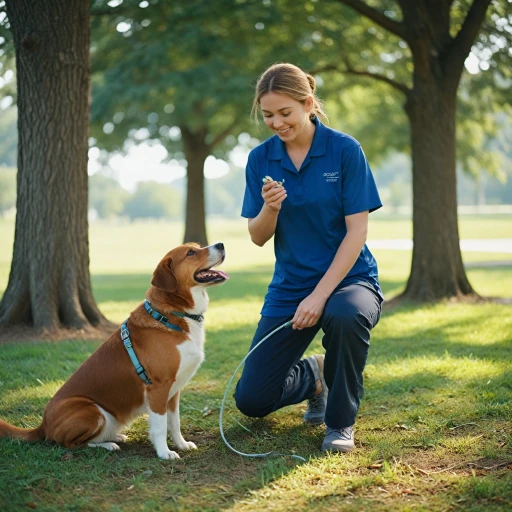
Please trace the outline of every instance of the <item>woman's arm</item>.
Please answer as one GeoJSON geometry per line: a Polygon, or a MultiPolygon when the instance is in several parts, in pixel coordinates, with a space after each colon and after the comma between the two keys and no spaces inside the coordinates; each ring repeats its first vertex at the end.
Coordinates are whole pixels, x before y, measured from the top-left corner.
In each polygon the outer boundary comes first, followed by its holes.
{"type": "Polygon", "coordinates": [[[274,235],[277,223],[278,214],[281,208],[281,204],[287,196],[286,191],[283,186],[274,181],[265,184],[262,188],[262,196],[265,202],[259,214],[254,218],[248,218],[248,229],[251,236],[251,240],[257,245],[261,247],[274,235]]]}
{"type": "Polygon", "coordinates": [[[323,311],[326,302],[336,287],[345,277],[353,266],[363,247],[366,241],[368,226],[368,210],[357,214],[346,216],[347,233],[336,253],[335,257],[329,268],[317,285],[314,291],[300,303],[292,320],[294,329],[301,329],[315,325],[319,319],[323,311]]]}

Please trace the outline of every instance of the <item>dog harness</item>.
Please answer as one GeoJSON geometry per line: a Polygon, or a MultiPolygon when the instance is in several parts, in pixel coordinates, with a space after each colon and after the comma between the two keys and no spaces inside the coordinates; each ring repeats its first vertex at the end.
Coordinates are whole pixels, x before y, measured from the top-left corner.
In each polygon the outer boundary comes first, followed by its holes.
{"type": "Polygon", "coordinates": [[[151,385],[152,383],[147,374],[144,368],[141,364],[137,357],[133,348],[132,343],[130,337],[130,332],[127,325],[128,321],[127,319],[122,325],[121,330],[121,338],[127,351],[130,358],[135,368],[137,374],[147,385],[151,385]]]}
{"type": "MultiPolygon", "coordinates": [[[[147,374],[144,368],[136,356],[130,337],[130,332],[127,325],[128,321],[127,319],[122,325],[121,330],[121,338],[138,375],[147,385],[151,385],[152,383],[147,374]]],[[[145,310],[156,320],[171,329],[182,332],[182,329],[178,326],[170,323],[167,317],[152,308],[150,302],[146,299],[144,303],[145,310]]],[[[172,312],[173,315],[182,318],[189,318],[198,322],[202,322],[205,318],[201,315],[195,315],[179,312],[172,312]]]]}

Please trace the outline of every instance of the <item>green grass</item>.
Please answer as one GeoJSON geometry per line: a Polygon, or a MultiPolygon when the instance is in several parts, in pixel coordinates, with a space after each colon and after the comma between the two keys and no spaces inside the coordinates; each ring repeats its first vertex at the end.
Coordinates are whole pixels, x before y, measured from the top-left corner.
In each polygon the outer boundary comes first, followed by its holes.
{"type": "MultiPolygon", "coordinates": [[[[36,510],[123,511],[127,510],[258,511],[462,510],[479,511],[509,510],[512,506],[512,372],[510,361],[512,342],[512,310],[508,305],[443,303],[419,306],[407,303],[385,312],[372,335],[372,345],[365,373],[365,393],[356,427],[356,451],[344,456],[324,456],[319,449],[323,435],[322,427],[306,427],[300,421],[306,405],[291,406],[260,421],[241,417],[230,399],[225,417],[225,435],[238,450],[256,453],[272,450],[304,456],[309,462],[297,465],[291,458],[244,459],[228,451],[219,437],[218,420],[220,404],[229,377],[248,349],[272,268],[272,249],[252,247],[241,222],[211,223],[210,237],[225,242],[229,258],[223,267],[232,275],[228,284],[211,290],[207,326],[206,361],[182,396],[181,413],[184,437],[198,444],[198,452],[184,453],[179,461],[159,461],[147,437],[146,418],[138,419],[128,431],[129,442],[114,454],[101,449],[70,450],[47,444],[30,444],[0,439],[0,510],[36,510]]],[[[91,265],[94,294],[103,312],[115,322],[121,322],[144,295],[152,268],[167,249],[179,243],[183,231],[176,223],[122,225],[94,224],[91,229],[91,265]],[[125,251],[128,233],[138,242],[125,251]]],[[[68,341],[0,345],[0,417],[23,427],[39,424],[45,404],[72,372],[100,344],[96,342],[68,341]]],[[[468,267],[469,280],[481,294],[512,297],[512,267],[468,267]]],[[[409,252],[375,251],[380,267],[382,286],[389,298],[403,289],[410,262],[409,252]]],[[[12,222],[0,221],[0,291],[6,286],[12,241],[12,222]]],[[[497,238],[509,236],[504,222],[493,220],[468,219],[467,229],[497,238]]],[[[377,220],[371,226],[385,238],[406,237],[406,221],[377,220]]],[[[318,336],[307,353],[319,352],[321,343],[318,336]]]]}

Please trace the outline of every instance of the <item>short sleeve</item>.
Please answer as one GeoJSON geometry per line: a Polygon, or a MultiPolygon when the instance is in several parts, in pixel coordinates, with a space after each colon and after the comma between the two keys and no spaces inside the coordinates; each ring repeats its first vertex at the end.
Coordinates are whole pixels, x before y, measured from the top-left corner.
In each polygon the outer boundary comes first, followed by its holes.
{"type": "Polygon", "coordinates": [[[345,149],[344,153],[346,156],[342,162],[342,172],[344,215],[351,215],[365,211],[373,212],[382,206],[375,181],[369,165],[360,144],[354,144],[354,146],[345,149]]]}
{"type": "Polygon", "coordinates": [[[260,212],[264,203],[261,193],[262,182],[260,182],[256,167],[256,159],[252,151],[249,155],[248,162],[246,168],[246,185],[243,203],[242,207],[241,216],[247,218],[255,218],[260,212]]]}

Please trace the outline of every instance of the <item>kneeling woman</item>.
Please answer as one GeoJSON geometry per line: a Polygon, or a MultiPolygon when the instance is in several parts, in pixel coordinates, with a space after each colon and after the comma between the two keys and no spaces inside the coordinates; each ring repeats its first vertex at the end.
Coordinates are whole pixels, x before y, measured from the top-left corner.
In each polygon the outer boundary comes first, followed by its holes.
{"type": "Polygon", "coordinates": [[[276,257],[274,276],[269,286],[252,346],[285,321],[292,319],[292,329],[283,329],[270,338],[248,358],[235,393],[237,408],[247,416],[262,417],[285,406],[308,400],[308,408],[303,419],[310,424],[326,423],[326,435],[322,445],[324,451],[350,451],[354,446],[354,425],[363,391],[363,374],[369,347],[370,331],[379,321],[383,297],[378,280],[377,264],[366,245],[368,214],[382,206],[371,171],[360,145],[354,138],[324,126],[319,118],[326,118],[316,94],[314,78],[292,64],[276,64],[266,70],[257,83],[253,112],[256,117],[261,110],[267,127],[275,134],[250,152],[246,172],[246,189],[241,216],[248,218],[248,228],[253,242],[260,247],[273,237],[276,257]],[[301,359],[312,340],[322,328],[325,356],[317,355],[301,359]],[[265,183],[265,176],[272,176],[272,181],[265,183]]]}

